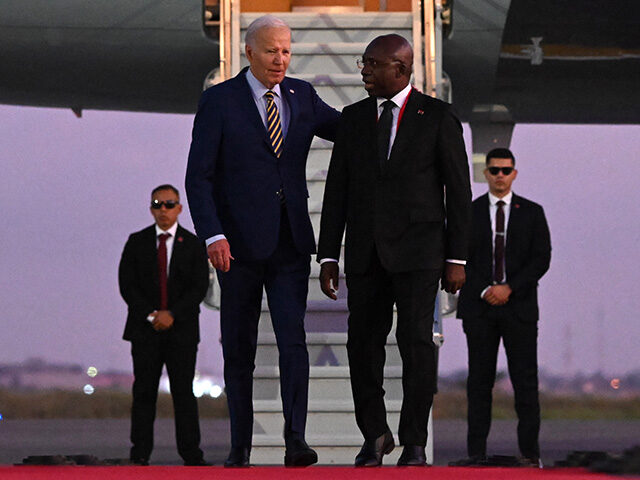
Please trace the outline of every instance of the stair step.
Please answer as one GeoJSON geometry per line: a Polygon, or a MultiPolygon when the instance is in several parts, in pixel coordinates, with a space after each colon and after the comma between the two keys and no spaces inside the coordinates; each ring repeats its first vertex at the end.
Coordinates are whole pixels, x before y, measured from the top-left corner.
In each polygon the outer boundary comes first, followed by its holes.
{"type": "MultiPolygon", "coordinates": [[[[310,434],[330,437],[332,434],[335,438],[352,437],[359,432],[354,411],[347,412],[309,412],[307,416],[306,429],[310,434]]],[[[277,437],[281,436],[284,428],[284,419],[280,410],[276,412],[264,412],[254,413],[254,432],[264,432],[264,435],[271,437],[277,437]]],[[[387,420],[390,425],[399,425],[400,409],[396,411],[387,411],[387,420]]],[[[362,440],[355,444],[356,445],[361,444],[362,440]]]]}
{"type": "MultiPolygon", "coordinates": [[[[310,399],[322,401],[351,398],[351,391],[349,371],[348,366],[322,367],[311,366],[310,371],[309,394],[310,399]]],[[[274,366],[265,366],[261,365],[254,371],[254,401],[265,400],[276,400],[280,398],[278,368],[274,366]]],[[[387,393],[386,398],[390,400],[401,400],[402,391],[401,368],[387,366],[385,370],[384,388],[387,393]]]]}
{"type": "MultiPolygon", "coordinates": [[[[348,366],[348,356],[346,346],[347,334],[339,331],[334,333],[307,333],[307,348],[309,356],[309,362],[311,366],[348,366]]],[[[267,366],[277,366],[279,361],[279,354],[274,333],[260,333],[258,340],[258,345],[255,361],[256,365],[267,366]]],[[[403,365],[401,359],[394,333],[387,338],[386,351],[386,365],[391,367],[403,365]]]]}
{"type": "MultiPolygon", "coordinates": [[[[298,29],[305,30],[328,30],[355,29],[359,31],[364,31],[378,29],[412,29],[412,14],[407,12],[367,12],[355,14],[351,13],[341,14],[302,13],[278,12],[277,16],[281,19],[294,31],[298,29]]],[[[245,30],[251,22],[264,14],[259,12],[241,13],[240,20],[240,29],[245,30]]]]}
{"type": "MultiPolygon", "coordinates": [[[[308,409],[308,414],[317,413],[354,413],[354,407],[353,402],[350,397],[349,399],[329,400],[309,400],[308,409]]],[[[277,413],[281,414],[282,410],[282,404],[280,400],[262,400],[254,402],[254,413],[277,413]]],[[[401,400],[387,400],[385,404],[387,412],[399,413],[401,410],[401,400]]]]}
{"type": "MultiPolygon", "coordinates": [[[[310,380],[323,379],[350,379],[349,368],[346,367],[319,366],[321,367],[310,367],[310,380]]],[[[254,379],[279,379],[279,370],[277,366],[256,366],[254,373],[254,379]]],[[[402,375],[402,367],[392,367],[386,366],[384,369],[384,379],[401,379],[402,375]]]]}

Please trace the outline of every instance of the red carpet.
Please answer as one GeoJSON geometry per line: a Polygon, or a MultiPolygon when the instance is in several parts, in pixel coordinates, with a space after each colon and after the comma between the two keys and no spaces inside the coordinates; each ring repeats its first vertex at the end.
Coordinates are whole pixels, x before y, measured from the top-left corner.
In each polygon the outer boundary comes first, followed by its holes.
{"type": "Polygon", "coordinates": [[[288,480],[301,479],[324,480],[401,480],[424,479],[451,480],[613,480],[621,477],[590,472],[586,470],[564,468],[558,469],[496,468],[455,468],[451,467],[409,468],[386,467],[371,469],[358,469],[351,467],[314,467],[303,469],[276,467],[254,467],[246,469],[226,469],[222,467],[164,467],[160,466],[140,467],[39,466],[16,466],[12,467],[0,467],[0,480],[52,480],[105,480],[109,479],[126,480],[207,480],[288,480]]]}

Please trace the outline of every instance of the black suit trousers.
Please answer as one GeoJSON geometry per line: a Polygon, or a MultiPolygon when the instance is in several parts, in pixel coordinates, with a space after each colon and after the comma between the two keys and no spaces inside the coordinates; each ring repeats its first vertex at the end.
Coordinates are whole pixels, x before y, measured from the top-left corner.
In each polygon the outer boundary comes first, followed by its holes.
{"type": "Polygon", "coordinates": [[[539,448],[538,439],[540,424],[540,411],[538,394],[537,343],[538,326],[536,322],[521,322],[508,304],[504,306],[490,307],[483,316],[476,318],[464,318],[463,324],[468,346],[468,358],[469,372],[467,384],[468,410],[468,428],[467,447],[469,456],[486,454],[486,443],[491,424],[492,390],[495,383],[497,355],[500,341],[502,337],[507,357],[509,373],[515,396],[515,407],[518,418],[518,441],[521,454],[530,458],[539,458],[539,448]]]}
{"type": "Polygon", "coordinates": [[[426,445],[428,419],[436,383],[436,350],[432,334],[435,300],[441,270],[423,270],[399,273],[390,273],[383,268],[375,250],[369,267],[365,274],[347,274],[349,316],[347,345],[352,389],[357,423],[365,439],[373,440],[389,429],[386,419],[383,384],[386,340],[392,328],[394,302],[397,308],[397,321],[396,336],[402,361],[402,374],[403,396],[399,428],[399,440],[402,445],[426,445]]]}
{"type": "Polygon", "coordinates": [[[273,254],[264,261],[243,261],[233,260],[229,272],[217,272],[221,288],[221,328],[226,392],[229,409],[231,430],[231,442],[233,447],[251,447],[253,420],[253,378],[263,286],[266,292],[268,304],[279,353],[280,384],[284,418],[284,435],[287,446],[291,441],[304,439],[308,398],[309,360],[305,336],[304,325],[310,268],[310,255],[298,252],[294,243],[285,207],[282,210],[278,244],[273,254]]]}
{"type": "Polygon", "coordinates": [[[163,366],[166,365],[173,402],[177,445],[180,456],[187,462],[193,462],[202,459],[203,454],[199,447],[200,437],[197,402],[193,392],[193,381],[196,363],[197,345],[194,341],[186,344],[175,341],[170,332],[159,334],[149,341],[132,341],[132,350],[134,377],[131,423],[131,438],[132,446],[130,455],[132,459],[148,459],[153,448],[153,426],[155,418],[159,381],[163,366]]]}

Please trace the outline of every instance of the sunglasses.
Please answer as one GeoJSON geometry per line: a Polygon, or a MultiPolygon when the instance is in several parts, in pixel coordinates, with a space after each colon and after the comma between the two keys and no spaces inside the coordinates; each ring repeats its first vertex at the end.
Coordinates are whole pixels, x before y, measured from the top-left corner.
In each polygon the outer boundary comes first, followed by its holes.
{"type": "Polygon", "coordinates": [[[162,208],[163,205],[166,209],[172,209],[178,205],[180,203],[172,200],[167,201],[163,201],[153,200],[151,204],[151,208],[154,209],[158,210],[162,208]]]}
{"type": "Polygon", "coordinates": [[[497,175],[501,171],[505,176],[509,175],[513,172],[514,168],[515,167],[498,167],[494,166],[492,167],[488,167],[487,169],[491,175],[497,175]]]}

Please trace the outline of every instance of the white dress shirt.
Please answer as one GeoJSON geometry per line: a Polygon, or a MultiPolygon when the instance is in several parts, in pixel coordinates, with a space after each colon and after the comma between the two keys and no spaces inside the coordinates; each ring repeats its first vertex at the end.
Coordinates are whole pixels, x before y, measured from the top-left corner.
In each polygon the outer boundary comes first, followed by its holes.
{"type": "Polygon", "coordinates": [[[169,270],[174,241],[178,225],[178,222],[176,222],[167,230],[162,230],[157,224],[155,225],[156,235],[156,248],[158,248],[160,241],[158,237],[160,234],[167,233],[171,235],[166,239],[167,261],[167,279],[169,276],[169,270]]]}

